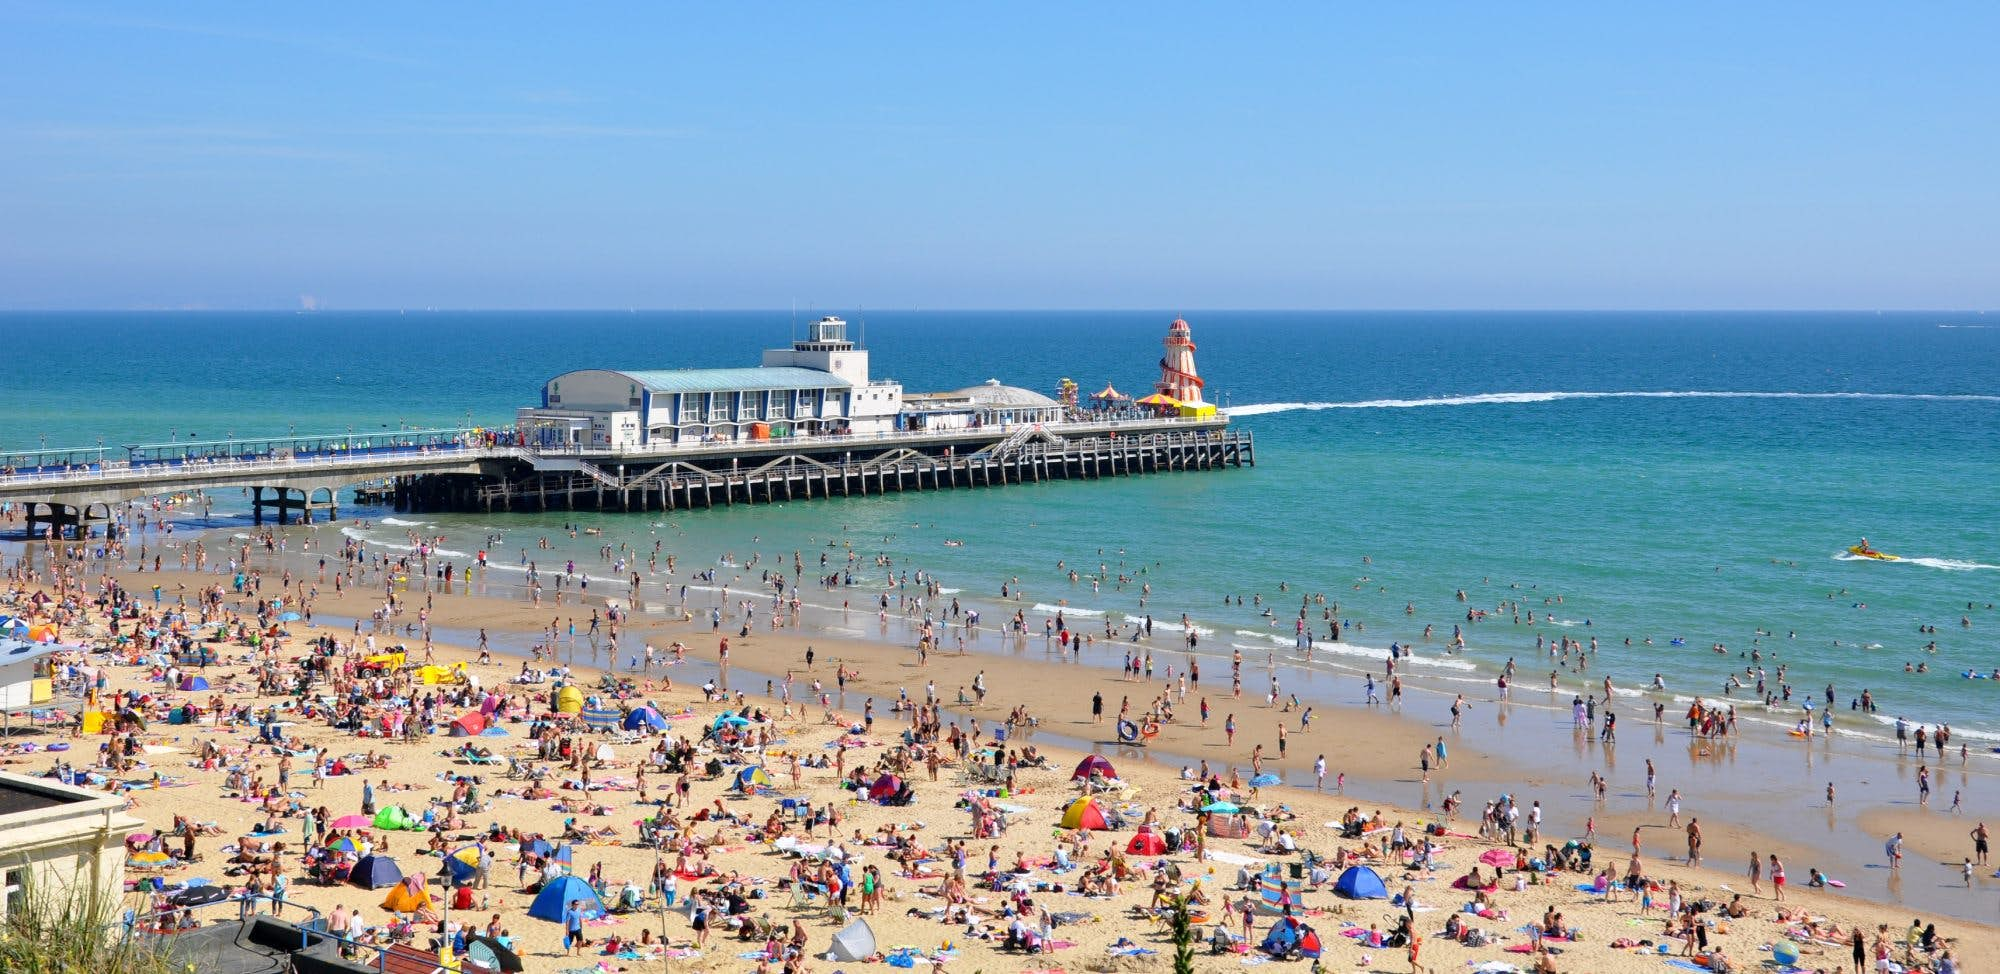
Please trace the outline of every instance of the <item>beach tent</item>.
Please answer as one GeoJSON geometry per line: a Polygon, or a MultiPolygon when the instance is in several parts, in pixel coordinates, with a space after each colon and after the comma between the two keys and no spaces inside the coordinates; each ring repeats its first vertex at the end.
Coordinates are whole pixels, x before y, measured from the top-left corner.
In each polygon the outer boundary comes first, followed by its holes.
{"type": "Polygon", "coordinates": [[[713,729],[721,729],[725,727],[747,727],[752,723],[749,719],[735,714],[733,712],[726,711],[715,719],[712,725],[713,729]]]}
{"type": "Polygon", "coordinates": [[[373,820],[373,826],[378,829],[393,831],[402,830],[418,830],[422,826],[400,806],[390,805],[379,810],[373,820]]]}
{"type": "Polygon", "coordinates": [[[579,688],[573,685],[567,685],[558,690],[556,696],[556,709],[558,713],[577,714],[583,710],[583,694],[579,688]]]}
{"type": "Polygon", "coordinates": [[[1336,881],[1334,891],[1337,895],[1350,899],[1388,899],[1389,895],[1384,882],[1374,870],[1365,866],[1355,866],[1349,868],[1340,875],[1336,881]]]}
{"type": "Polygon", "coordinates": [[[618,728],[620,721],[620,713],[617,709],[605,708],[586,708],[580,711],[580,717],[586,726],[594,730],[609,731],[618,728]]]}
{"type": "Polygon", "coordinates": [[[1094,773],[1108,779],[1118,777],[1115,769],[1109,761],[1101,756],[1093,754],[1085,757],[1076,767],[1072,775],[1072,780],[1086,779],[1094,773]]]}
{"type": "Polygon", "coordinates": [[[607,743],[601,743],[597,746],[594,757],[598,761],[607,764],[611,764],[617,760],[616,753],[611,744],[607,743]]]}
{"type": "Polygon", "coordinates": [[[868,791],[868,797],[875,801],[881,801],[895,795],[904,786],[901,778],[895,775],[885,773],[877,778],[868,791]]]}
{"type": "Polygon", "coordinates": [[[1321,951],[1321,943],[1315,931],[1295,918],[1288,918],[1273,925],[1258,948],[1269,956],[1283,958],[1296,949],[1303,957],[1318,958],[1321,951]]]}
{"type": "Polygon", "coordinates": [[[480,732],[480,736],[498,737],[503,736],[510,736],[510,732],[503,727],[496,724],[491,724],[480,732]]]}
{"type": "Polygon", "coordinates": [[[1142,829],[1129,842],[1126,850],[1129,854],[1142,855],[1164,855],[1167,851],[1166,845],[1162,836],[1150,829],[1142,829]]]}
{"type": "Polygon", "coordinates": [[[571,901],[581,901],[586,918],[601,916],[607,912],[596,892],[586,881],[578,877],[565,875],[556,878],[546,883],[529,908],[529,916],[554,922],[562,922],[564,913],[571,901]]]}
{"type": "Polygon", "coordinates": [[[638,708],[627,714],[622,723],[623,728],[629,731],[641,731],[654,732],[666,730],[669,722],[656,710],[648,706],[638,708]]]}
{"type": "Polygon", "coordinates": [[[832,942],[825,958],[832,961],[856,963],[863,962],[878,951],[877,941],[873,930],[864,919],[856,919],[833,936],[832,942]]]}
{"type": "Polygon", "coordinates": [[[481,733],[489,723],[486,716],[477,710],[466,713],[453,721],[449,733],[450,737],[464,737],[475,736],[481,733]]]}
{"type": "Polygon", "coordinates": [[[736,775],[736,787],[741,791],[748,793],[759,787],[770,787],[775,784],[766,771],[762,766],[752,766],[741,769],[736,775]]]}
{"type": "Polygon", "coordinates": [[[364,889],[374,889],[398,883],[402,878],[402,871],[394,860],[385,855],[371,855],[362,858],[356,862],[349,875],[349,883],[364,889]]]}
{"type": "Polygon", "coordinates": [[[467,947],[461,958],[461,964],[496,974],[515,974],[525,969],[518,955],[512,950],[492,938],[480,935],[466,937],[467,947]]]}
{"type": "Polygon", "coordinates": [[[186,692],[198,691],[210,689],[210,684],[205,678],[198,676],[186,676],[180,681],[179,690],[186,692]]]}
{"type": "Polygon", "coordinates": [[[414,914],[420,911],[434,908],[430,893],[421,876],[412,875],[407,877],[392,887],[382,903],[382,908],[395,913],[414,914]]]}
{"type": "Polygon", "coordinates": [[[1094,798],[1084,797],[1076,800],[1069,805],[1063,815],[1060,823],[1062,828],[1079,828],[1087,830],[1107,830],[1109,826],[1101,806],[1094,798]]]}

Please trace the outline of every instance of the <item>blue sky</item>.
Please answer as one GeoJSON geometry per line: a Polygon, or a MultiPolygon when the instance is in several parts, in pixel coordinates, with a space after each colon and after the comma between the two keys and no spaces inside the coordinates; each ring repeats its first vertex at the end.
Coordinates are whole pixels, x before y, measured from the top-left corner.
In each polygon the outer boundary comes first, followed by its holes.
{"type": "Polygon", "coordinates": [[[73,4],[0,2],[0,308],[292,308],[308,295],[326,307],[844,307],[1619,308],[2000,308],[1999,4],[736,4],[73,4]]]}

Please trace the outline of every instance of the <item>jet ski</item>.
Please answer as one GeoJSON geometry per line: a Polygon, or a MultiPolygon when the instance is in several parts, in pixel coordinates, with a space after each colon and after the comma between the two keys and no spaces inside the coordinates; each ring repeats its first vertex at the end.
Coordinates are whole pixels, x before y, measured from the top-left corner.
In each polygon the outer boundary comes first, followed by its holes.
{"type": "Polygon", "coordinates": [[[1899,556],[1884,553],[1862,545],[1850,546],[1847,550],[1850,554],[1860,557],[1877,560],[1890,561],[1900,560],[1899,556]]]}

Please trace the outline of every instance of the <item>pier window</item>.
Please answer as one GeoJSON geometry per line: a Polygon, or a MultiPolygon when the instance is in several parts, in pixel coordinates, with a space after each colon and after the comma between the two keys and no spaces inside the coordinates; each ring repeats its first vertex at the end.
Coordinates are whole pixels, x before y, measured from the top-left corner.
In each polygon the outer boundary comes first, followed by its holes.
{"type": "Polygon", "coordinates": [[[803,390],[800,394],[800,416],[809,417],[818,415],[819,409],[819,400],[821,394],[819,390],[803,390]]]}
{"type": "Polygon", "coordinates": [[[755,420],[764,418],[767,397],[767,393],[760,391],[743,393],[745,418],[755,420]]]}
{"type": "Polygon", "coordinates": [[[771,395],[771,413],[773,419],[784,419],[792,416],[792,402],[794,393],[790,391],[774,391],[771,395]]]}

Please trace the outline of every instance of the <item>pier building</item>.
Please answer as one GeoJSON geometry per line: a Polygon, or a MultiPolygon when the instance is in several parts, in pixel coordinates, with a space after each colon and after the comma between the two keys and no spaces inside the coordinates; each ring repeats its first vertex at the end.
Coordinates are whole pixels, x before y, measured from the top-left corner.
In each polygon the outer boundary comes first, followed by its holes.
{"type": "Polygon", "coordinates": [[[809,325],[809,335],[786,349],[766,350],[759,367],[661,370],[577,370],[553,377],[543,386],[540,406],[518,410],[517,425],[527,444],[548,447],[607,449],[641,448],[655,444],[717,444],[824,435],[874,435],[902,428],[903,388],[892,379],[871,379],[867,351],[847,338],[845,320],[828,315],[809,325]]]}

